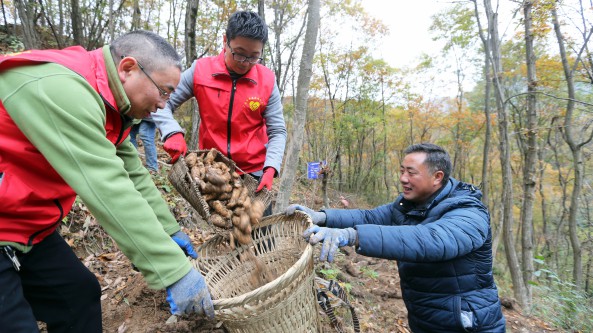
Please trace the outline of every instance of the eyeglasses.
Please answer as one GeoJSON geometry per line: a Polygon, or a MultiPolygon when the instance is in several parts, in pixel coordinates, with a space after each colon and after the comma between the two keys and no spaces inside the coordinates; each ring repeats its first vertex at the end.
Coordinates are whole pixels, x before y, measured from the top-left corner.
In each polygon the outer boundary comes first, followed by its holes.
{"type": "Polygon", "coordinates": [[[229,43],[227,43],[228,46],[230,50],[234,60],[242,63],[243,62],[247,61],[251,64],[257,64],[264,60],[263,59],[258,57],[249,57],[241,54],[235,53],[229,43]]]}
{"type": "MultiPolygon", "coordinates": [[[[146,71],[145,69],[137,59],[136,60],[137,64],[140,69],[148,78],[158,90],[160,95],[163,99],[167,99],[170,97],[170,93],[167,92],[158,85],[146,71]]],[[[126,57],[126,55],[122,55],[121,57],[122,59],[126,57]]]]}

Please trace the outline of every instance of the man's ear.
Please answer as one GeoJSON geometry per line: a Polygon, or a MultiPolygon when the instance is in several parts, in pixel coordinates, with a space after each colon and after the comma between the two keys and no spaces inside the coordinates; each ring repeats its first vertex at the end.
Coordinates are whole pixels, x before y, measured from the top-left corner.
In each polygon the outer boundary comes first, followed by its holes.
{"type": "Polygon", "coordinates": [[[444,172],[440,170],[434,173],[434,185],[439,185],[441,184],[444,177],[444,172]]]}
{"type": "Polygon", "coordinates": [[[123,57],[125,58],[121,59],[117,67],[118,74],[122,83],[124,83],[130,76],[132,71],[136,65],[136,60],[132,57],[123,57]]]}

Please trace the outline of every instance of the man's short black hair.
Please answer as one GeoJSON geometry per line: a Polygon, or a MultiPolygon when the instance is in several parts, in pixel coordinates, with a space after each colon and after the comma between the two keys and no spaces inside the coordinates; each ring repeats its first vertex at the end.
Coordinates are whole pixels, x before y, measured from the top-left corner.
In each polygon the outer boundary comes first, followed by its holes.
{"type": "Polygon", "coordinates": [[[445,149],[435,144],[429,143],[422,143],[420,144],[415,144],[411,145],[404,150],[404,156],[413,153],[422,152],[427,154],[426,158],[424,162],[432,173],[439,171],[443,171],[444,175],[441,183],[444,184],[448,181],[452,171],[452,164],[449,155],[445,149]]]}
{"type": "Polygon", "coordinates": [[[268,29],[266,24],[262,18],[257,13],[249,11],[238,11],[231,15],[228,22],[226,31],[227,43],[228,43],[233,39],[237,37],[243,37],[261,41],[266,44],[268,37],[268,29]]]}

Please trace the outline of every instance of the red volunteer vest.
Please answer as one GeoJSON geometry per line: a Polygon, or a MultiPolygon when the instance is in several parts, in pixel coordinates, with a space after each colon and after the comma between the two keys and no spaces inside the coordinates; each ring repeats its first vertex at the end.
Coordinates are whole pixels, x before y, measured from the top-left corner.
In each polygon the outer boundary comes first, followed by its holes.
{"type": "Polygon", "coordinates": [[[206,149],[215,148],[228,156],[246,173],[262,170],[266,155],[266,145],[268,141],[265,122],[263,115],[266,108],[274,86],[275,78],[273,72],[261,64],[256,65],[245,75],[237,80],[234,86],[224,62],[224,52],[215,57],[208,57],[197,60],[194,75],[194,95],[198,102],[201,119],[199,134],[199,143],[200,149],[206,149]]]}
{"type": "MultiPolygon", "coordinates": [[[[38,243],[57,228],[65,215],[70,211],[76,196],[73,190],[52,167],[45,158],[24,135],[13,121],[0,100],[0,172],[3,176],[0,186],[0,240],[32,245],[38,243]]],[[[52,62],[65,66],[83,77],[103,98],[107,112],[105,128],[107,138],[117,146],[128,136],[129,129],[123,129],[123,120],[117,109],[115,99],[109,88],[102,49],[89,52],[80,47],[71,47],[63,50],[35,50],[14,54],[0,56],[0,72],[14,67],[52,62]]],[[[36,110],[31,110],[32,118],[36,110]]]]}

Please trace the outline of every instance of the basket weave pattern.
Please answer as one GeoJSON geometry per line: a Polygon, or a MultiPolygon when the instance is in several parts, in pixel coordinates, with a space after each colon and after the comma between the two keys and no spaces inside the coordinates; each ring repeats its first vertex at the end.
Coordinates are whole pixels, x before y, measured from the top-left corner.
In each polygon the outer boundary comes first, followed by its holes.
{"type": "Polygon", "coordinates": [[[280,214],[265,217],[253,233],[253,240],[251,244],[239,247],[231,251],[225,245],[224,237],[217,235],[198,248],[199,258],[192,263],[202,272],[209,287],[213,300],[216,318],[224,323],[225,328],[233,333],[294,332],[318,332],[318,317],[314,289],[313,251],[311,246],[302,239],[302,233],[311,222],[307,215],[298,212],[290,217],[280,214]],[[257,267],[252,260],[240,261],[239,256],[246,251],[253,251],[256,257],[276,279],[260,287],[254,285],[250,276],[257,273],[257,267]]]}
{"type": "MultiPolygon", "coordinates": [[[[181,195],[185,199],[186,199],[206,222],[211,215],[209,205],[204,199],[196,182],[192,179],[189,169],[183,156],[181,156],[176,163],[174,163],[168,176],[171,183],[181,195]]],[[[257,199],[264,203],[265,208],[272,202],[272,193],[265,188],[256,194],[258,183],[251,175],[245,173],[235,165],[235,163],[218,151],[216,151],[215,161],[224,163],[230,168],[230,172],[238,171],[241,174],[243,174],[242,179],[243,184],[247,189],[252,200],[257,199]]],[[[207,153],[211,150],[198,150],[196,151],[189,151],[188,153],[194,152],[198,154],[207,153]]]]}

